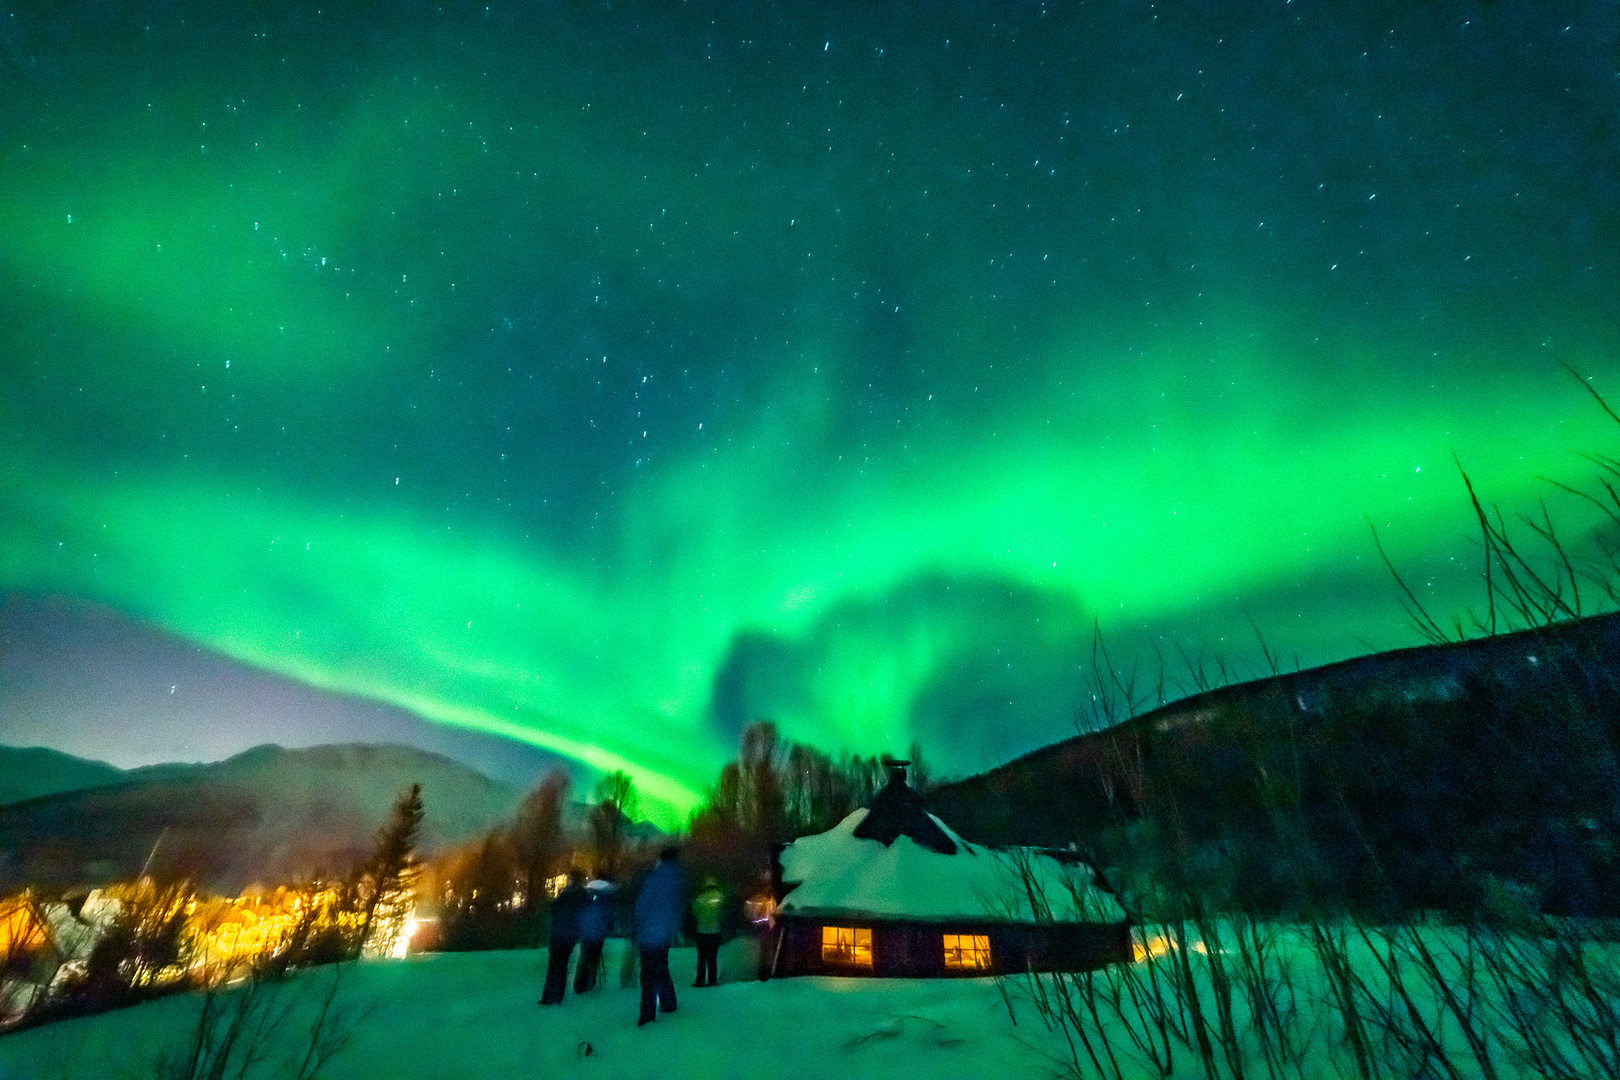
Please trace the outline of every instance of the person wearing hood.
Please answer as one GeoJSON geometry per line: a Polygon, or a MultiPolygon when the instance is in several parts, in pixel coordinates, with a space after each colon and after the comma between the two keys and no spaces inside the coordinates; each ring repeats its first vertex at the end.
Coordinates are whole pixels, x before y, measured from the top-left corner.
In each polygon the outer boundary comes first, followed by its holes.
{"type": "Polygon", "coordinates": [[[694,988],[717,986],[717,959],[721,938],[722,920],[725,896],[716,878],[709,875],[692,904],[697,950],[697,974],[694,988]]]}

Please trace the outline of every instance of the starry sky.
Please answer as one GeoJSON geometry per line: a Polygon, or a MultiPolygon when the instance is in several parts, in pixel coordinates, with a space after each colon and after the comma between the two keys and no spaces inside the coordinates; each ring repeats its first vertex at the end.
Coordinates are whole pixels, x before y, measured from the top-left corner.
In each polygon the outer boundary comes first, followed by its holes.
{"type": "Polygon", "coordinates": [[[1175,5],[1136,2],[400,3],[380,4],[14,3],[0,19],[0,591],[80,598],[277,674],[558,754],[590,770],[629,768],[655,815],[683,815],[753,718],[831,751],[879,752],[920,740],[938,772],[971,773],[1073,732],[1096,625],[1122,666],[1157,653],[1258,671],[1257,631],[1290,668],[1416,642],[1368,528],[1440,613],[1480,605],[1480,555],[1456,461],[1508,516],[1546,504],[1577,543],[1593,519],[1544,477],[1581,486],[1620,434],[1563,365],[1620,400],[1620,4],[1595,2],[1175,5]]]}

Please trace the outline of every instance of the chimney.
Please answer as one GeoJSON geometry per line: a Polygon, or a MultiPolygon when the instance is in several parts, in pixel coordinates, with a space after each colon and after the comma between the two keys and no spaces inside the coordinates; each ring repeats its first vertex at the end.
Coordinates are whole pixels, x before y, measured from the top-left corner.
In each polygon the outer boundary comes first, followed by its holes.
{"type": "Polygon", "coordinates": [[[856,838],[877,840],[887,846],[893,843],[898,836],[905,835],[918,844],[939,854],[949,855],[957,853],[957,845],[929,815],[924,808],[922,797],[907,784],[906,771],[909,761],[885,758],[882,763],[889,773],[887,785],[874,794],[869,813],[854,827],[853,834],[856,838]]]}

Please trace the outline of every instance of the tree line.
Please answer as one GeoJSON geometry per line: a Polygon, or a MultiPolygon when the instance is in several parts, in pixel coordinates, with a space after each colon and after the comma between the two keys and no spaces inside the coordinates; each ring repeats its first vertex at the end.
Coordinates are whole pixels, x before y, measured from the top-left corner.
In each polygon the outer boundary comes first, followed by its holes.
{"type": "MultiPolygon", "coordinates": [[[[735,902],[760,890],[769,872],[773,845],[831,828],[853,810],[867,805],[886,780],[885,755],[830,755],[809,745],[781,738],[773,722],[757,721],[742,729],[736,757],[722,766],[702,805],[690,815],[684,834],[677,839],[637,820],[640,800],[632,777],[621,771],[600,777],[583,807],[570,801],[572,778],[560,768],[547,775],[524,799],[513,818],[477,840],[434,859],[424,878],[424,894],[439,909],[440,931],[434,947],[450,950],[532,947],[544,939],[550,890],[571,867],[616,884],[627,901],[641,872],[652,864],[661,848],[679,839],[686,864],[698,878],[715,876],[735,902]]],[[[911,744],[913,785],[926,788],[931,779],[919,745],[911,744]]]]}

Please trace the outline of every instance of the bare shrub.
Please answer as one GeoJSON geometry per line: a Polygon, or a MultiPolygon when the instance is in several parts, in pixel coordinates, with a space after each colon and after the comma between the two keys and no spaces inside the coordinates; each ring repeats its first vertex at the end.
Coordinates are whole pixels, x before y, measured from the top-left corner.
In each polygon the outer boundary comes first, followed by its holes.
{"type": "Polygon", "coordinates": [[[339,1002],[344,965],[335,964],[296,980],[278,979],[261,968],[247,969],[237,981],[212,985],[198,993],[196,1015],[184,1038],[159,1053],[147,1069],[148,1080],[249,1080],[254,1077],[287,1077],[293,1080],[317,1080],[323,1068],[346,1046],[369,1010],[339,1002]]]}
{"type": "Polygon", "coordinates": [[[189,944],[187,927],[188,909],[196,895],[189,883],[160,885],[144,878],[119,894],[119,908],[83,963],[68,970],[54,998],[40,1009],[40,1020],[62,1015],[79,1015],[128,1004],[185,988],[193,982],[185,963],[189,944]]]}
{"type": "Polygon", "coordinates": [[[269,971],[278,975],[300,968],[337,963],[359,954],[361,939],[360,914],[352,909],[352,890],[348,886],[311,882],[293,886],[288,890],[293,896],[294,916],[288,928],[263,961],[269,971]]]}
{"type": "Polygon", "coordinates": [[[1490,989],[1496,1026],[1504,1042],[1506,1055],[1518,1074],[1549,1080],[1615,1080],[1620,1077],[1620,955],[1615,942],[1598,937],[1589,925],[1574,920],[1548,921],[1533,933],[1486,929],[1480,955],[1484,981],[1490,989]]]}

